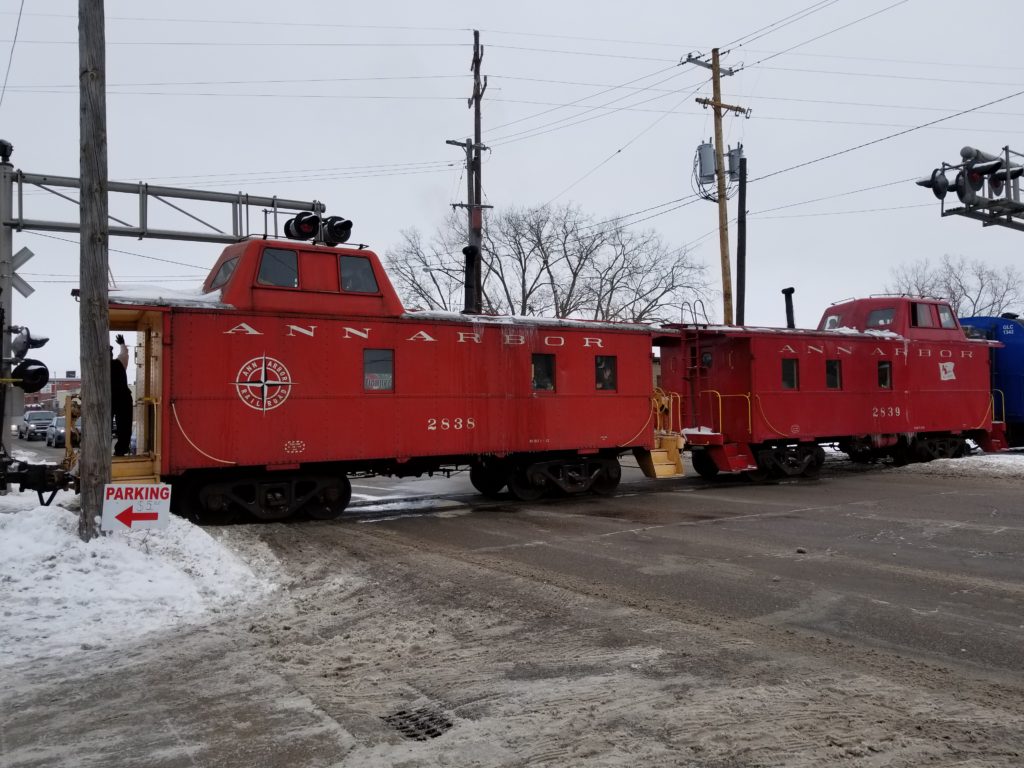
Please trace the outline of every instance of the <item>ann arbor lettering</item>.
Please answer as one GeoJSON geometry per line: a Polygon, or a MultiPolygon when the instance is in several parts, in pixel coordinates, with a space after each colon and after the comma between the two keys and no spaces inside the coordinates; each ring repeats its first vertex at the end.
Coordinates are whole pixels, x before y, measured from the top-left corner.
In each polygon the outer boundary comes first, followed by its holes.
{"type": "MultiPolygon", "coordinates": [[[[501,330],[502,344],[510,346],[526,345],[529,337],[536,337],[544,347],[566,347],[567,337],[551,333],[532,331],[530,333],[501,330]]],[[[356,339],[370,340],[373,331],[371,327],[355,327],[343,326],[334,337],[341,340],[356,339]]],[[[303,326],[285,323],[283,330],[285,337],[304,337],[313,338],[317,337],[318,325],[303,326]]],[[[478,330],[470,332],[453,329],[449,338],[461,344],[482,344],[484,334],[478,330]]],[[[226,335],[238,335],[261,336],[266,333],[246,322],[241,322],[222,333],[226,335]]],[[[432,328],[434,336],[426,330],[419,330],[404,339],[408,342],[436,342],[440,340],[440,334],[438,328],[432,328]]],[[[578,340],[584,348],[604,348],[604,338],[594,336],[585,336],[578,340]]],[[[790,349],[794,355],[797,351],[790,349]]],[[[570,338],[575,342],[575,336],[570,338]]]]}
{"type": "MultiPolygon", "coordinates": [[[[915,349],[910,350],[904,345],[897,345],[888,350],[882,347],[874,347],[868,354],[874,357],[906,357],[951,359],[972,359],[974,355],[974,350],[961,349],[957,350],[919,346],[915,349]]],[[[795,355],[803,354],[832,355],[854,355],[856,351],[865,354],[862,350],[837,345],[833,350],[828,350],[824,347],[809,344],[803,345],[798,348],[790,344],[785,344],[779,349],[780,353],[795,355]]]]}

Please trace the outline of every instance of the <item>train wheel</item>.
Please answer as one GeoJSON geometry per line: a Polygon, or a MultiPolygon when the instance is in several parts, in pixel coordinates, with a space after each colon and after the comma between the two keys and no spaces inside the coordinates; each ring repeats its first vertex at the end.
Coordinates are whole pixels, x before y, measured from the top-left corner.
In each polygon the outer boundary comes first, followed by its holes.
{"type": "Polygon", "coordinates": [[[343,513],[351,498],[351,484],[347,477],[340,477],[333,483],[326,486],[315,496],[303,506],[302,511],[311,518],[317,520],[334,520],[343,513]]]}
{"type": "Polygon", "coordinates": [[[807,454],[809,459],[807,465],[802,473],[804,477],[813,478],[818,477],[825,462],[825,451],[818,445],[808,445],[803,447],[803,451],[807,454]]]}
{"type": "MultiPolygon", "coordinates": [[[[209,525],[225,525],[233,523],[238,520],[240,516],[237,510],[225,501],[220,494],[202,494],[202,485],[198,480],[186,481],[180,489],[179,497],[179,505],[180,513],[192,522],[200,526],[209,525]]],[[[179,492],[177,487],[174,492],[179,492]]]]}
{"type": "Polygon", "coordinates": [[[719,469],[710,455],[706,450],[695,450],[690,453],[691,463],[695,471],[703,478],[709,480],[715,477],[719,473],[719,469]]]}
{"type": "Polygon", "coordinates": [[[531,483],[527,467],[517,467],[513,469],[508,478],[508,487],[513,496],[522,501],[533,501],[539,499],[544,493],[544,486],[531,483]]]}
{"type": "Polygon", "coordinates": [[[490,498],[496,498],[505,487],[507,478],[506,469],[499,465],[474,464],[470,469],[470,481],[474,488],[484,496],[490,498]]]}
{"type": "Polygon", "coordinates": [[[621,468],[617,460],[611,460],[605,463],[600,473],[593,483],[591,488],[596,495],[607,496],[613,495],[619,484],[621,479],[621,468]]]}
{"type": "Polygon", "coordinates": [[[752,482],[757,483],[763,483],[768,481],[772,476],[771,470],[764,468],[759,468],[755,470],[748,471],[744,473],[745,477],[752,482]]]}
{"type": "Polygon", "coordinates": [[[891,454],[894,466],[899,467],[908,465],[913,459],[910,448],[905,442],[901,441],[891,449],[891,454]]]}

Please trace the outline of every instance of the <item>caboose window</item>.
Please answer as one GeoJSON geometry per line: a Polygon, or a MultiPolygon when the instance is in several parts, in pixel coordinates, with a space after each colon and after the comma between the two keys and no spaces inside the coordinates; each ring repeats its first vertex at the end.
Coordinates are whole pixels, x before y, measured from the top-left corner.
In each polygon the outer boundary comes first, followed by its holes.
{"type": "Polygon", "coordinates": [[[297,253],[291,250],[272,248],[266,248],[263,252],[258,277],[258,284],[289,288],[298,288],[298,274],[297,253]]]}
{"type": "Polygon", "coordinates": [[[825,360],[825,369],[826,387],[830,389],[842,389],[842,375],[841,360],[825,360]]]}
{"type": "Polygon", "coordinates": [[[394,351],[389,349],[365,349],[363,353],[364,387],[365,391],[393,391],[394,351]]]}
{"type": "Polygon", "coordinates": [[[935,323],[932,316],[931,305],[922,303],[913,303],[912,307],[911,326],[925,328],[934,327],[935,323]]]}
{"type": "Polygon", "coordinates": [[[873,310],[869,313],[866,324],[867,328],[873,328],[886,327],[892,324],[896,310],[892,307],[886,308],[873,310]]]}
{"type": "Polygon", "coordinates": [[[617,390],[617,358],[614,356],[595,356],[595,385],[597,390],[617,390]]]}
{"type": "Polygon", "coordinates": [[[828,314],[823,320],[819,329],[820,330],[829,330],[842,327],[842,316],[839,314],[828,314]]]}
{"type": "Polygon", "coordinates": [[[941,327],[945,329],[955,329],[957,326],[953,313],[950,307],[946,305],[937,305],[940,323],[941,327]]]}
{"type": "Polygon", "coordinates": [[[799,385],[799,376],[798,359],[782,359],[782,389],[798,389],[799,385]]]}
{"type": "Polygon", "coordinates": [[[218,270],[211,284],[211,290],[220,288],[227,283],[238,264],[239,258],[236,256],[224,262],[218,270]]]}
{"type": "Polygon", "coordinates": [[[340,256],[341,285],[344,291],[366,293],[375,293],[379,291],[370,261],[364,257],[346,256],[340,256]]]}
{"type": "Polygon", "coordinates": [[[555,355],[538,353],[532,355],[532,367],[531,376],[532,386],[533,390],[550,391],[555,390],[555,355]]]}
{"type": "Polygon", "coordinates": [[[878,361],[878,387],[884,389],[893,389],[892,374],[892,363],[889,361],[878,361]]]}

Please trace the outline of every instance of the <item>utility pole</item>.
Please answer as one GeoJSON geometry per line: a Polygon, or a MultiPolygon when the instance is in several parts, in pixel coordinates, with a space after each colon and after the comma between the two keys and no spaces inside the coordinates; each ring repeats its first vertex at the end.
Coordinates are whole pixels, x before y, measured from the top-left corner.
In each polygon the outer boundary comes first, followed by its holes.
{"type": "Polygon", "coordinates": [[[481,101],[487,86],[486,76],[481,80],[480,68],[484,51],[479,41],[479,31],[474,29],[474,49],[471,67],[474,77],[473,91],[467,105],[474,109],[474,139],[463,142],[448,140],[445,144],[462,147],[466,154],[467,182],[467,204],[455,204],[454,207],[466,207],[468,215],[468,247],[462,250],[465,257],[465,274],[464,278],[465,314],[479,314],[482,310],[482,208],[491,207],[482,205],[481,150],[489,149],[481,142],[481,101]]]}
{"type": "Polygon", "coordinates": [[[722,111],[726,110],[749,116],[750,111],[742,107],[722,103],[720,80],[722,74],[729,75],[735,74],[733,69],[720,69],[719,49],[712,49],[712,59],[710,64],[691,54],[687,56],[685,63],[691,63],[712,70],[713,99],[697,98],[696,102],[702,105],[706,108],[710,106],[714,113],[715,145],[720,251],[723,289],[724,316],[723,320],[726,325],[733,325],[732,286],[728,232],[728,217],[726,193],[726,169],[724,165],[722,123],[722,111]]]}
{"type": "Polygon", "coordinates": [[[739,183],[737,229],[737,271],[736,282],[737,292],[736,323],[741,326],[745,324],[746,263],[746,228],[747,222],[746,199],[747,167],[747,159],[741,156],[739,160],[739,183]]]}
{"type": "Polygon", "coordinates": [[[90,404],[83,412],[83,433],[80,466],[81,509],[79,520],[79,536],[87,542],[98,534],[96,521],[102,510],[103,487],[111,475],[111,430],[109,313],[107,279],[108,269],[108,247],[107,144],[105,102],[105,24],[103,0],[79,0],[80,154],[81,196],[80,223],[80,335],[83,402],[90,404]]]}
{"type": "MultiPolygon", "coordinates": [[[[2,361],[0,365],[0,374],[5,379],[10,378],[11,338],[7,328],[11,322],[12,314],[13,246],[13,233],[10,228],[0,225],[0,306],[3,310],[3,321],[0,330],[2,337],[2,361]]],[[[10,162],[13,146],[4,140],[0,146],[0,222],[11,218],[13,211],[13,187],[12,176],[14,169],[10,162]]],[[[1,440],[5,450],[10,448],[10,428],[14,415],[14,398],[9,395],[4,399],[3,411],[0,415],[3,419],[1,440]]],[[[6,486],[2,486],[0,491],[6,491],[6,486]]]]}

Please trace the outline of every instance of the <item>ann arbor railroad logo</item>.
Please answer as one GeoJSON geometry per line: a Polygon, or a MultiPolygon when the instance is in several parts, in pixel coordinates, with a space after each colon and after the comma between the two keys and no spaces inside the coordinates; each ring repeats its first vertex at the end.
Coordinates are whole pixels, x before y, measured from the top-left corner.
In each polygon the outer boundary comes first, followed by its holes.
{"type": "Polygon", "coordinates": [[[233,384],[239,397],[244,404],[258,411],[265,412],[278,407],[288,398],[293,382],[286,366],[278,360],[264,355],[248,360],[240,369],[233,384]]]}

